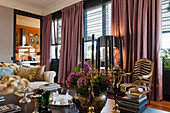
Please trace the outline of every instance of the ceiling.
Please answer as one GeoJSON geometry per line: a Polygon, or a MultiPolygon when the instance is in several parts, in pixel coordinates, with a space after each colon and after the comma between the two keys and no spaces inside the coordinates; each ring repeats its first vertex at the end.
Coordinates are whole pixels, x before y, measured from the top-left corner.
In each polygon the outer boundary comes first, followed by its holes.
{"type": "Polygon", "coordinates": [[[0,0],[0,5],[3,6],[8,7],[14,9],[16,9],[32,13],[44,16],[52,13],[62,9],[63,8],[71,5],[78,2],[83,1],[81,0],[0,0]]]}
{"type": "Polygon", "coordinates": [[[62,1],[60,0],[14,0],[20,2],[27,4],[32,5],[36,7],[44,9],[45,8],[59,1],[62,1]]]}

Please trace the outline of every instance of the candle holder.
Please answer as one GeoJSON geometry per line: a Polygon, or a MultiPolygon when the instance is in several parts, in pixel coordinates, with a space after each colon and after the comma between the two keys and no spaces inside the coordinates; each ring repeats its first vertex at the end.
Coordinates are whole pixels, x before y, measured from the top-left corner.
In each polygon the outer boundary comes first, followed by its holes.
{"type": "Polygon", "coordinates": [[[28,87],[29,88],[21,87],[18,91],[18,92],[23,93],[24,93],[24,97],[18,101],[20,102],[18,103],[30,103],[31,101],[31,99],[27,97],[27,93],[32,89],[28,87]]]}
{"type": "Polygon", "coordinates": [[[115,76],[116,71],[118,71],[118,70],[114,71],[114,67],[113,69],[114,65],[112,63],[109,69],[109,72],[110,76],[109,76],[111,84],[111,85],[113,85],[113,83],[115,80],[116,79],[120,77],[120,79],[117,83],[115,82],[114,86],[112,86],[112,88],[114,91],[114,96],[115,104],[114,104],[112,113],[120,113],[120,111],[118,109],[118,102],[117,97],[118,87],[121,82],[122,82],[123,70],[124,69],[119,69],[119,74],[118,76],[115,76]]]}
{"type": "Polygon", "coordinates": [[[94,68],[94,64],[91,64],[91,71],[88,73],[90,73],[90,77],[86,76],[85,75],[84,68],[81,68],[80,71],[81,75],[85,78],[90,80],[91,85],[90,90],[90,95],[89,93],[90,96],[89,100],[90,104],[89,109],[88,107],[89,111],[88,113],[94,113],[94,109],[95,109],[92,105],[92,103],[94,95],[93,86],[94,80],[98,78],[99,77],[100,69],[96,69],[94,68]]]}

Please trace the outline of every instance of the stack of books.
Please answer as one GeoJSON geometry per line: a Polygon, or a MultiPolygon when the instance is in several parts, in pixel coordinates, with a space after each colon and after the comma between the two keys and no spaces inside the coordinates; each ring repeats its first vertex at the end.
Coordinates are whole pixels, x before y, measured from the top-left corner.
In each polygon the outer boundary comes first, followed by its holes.
{"type": "Polygon", "coordinates": [[[121,112],[122,113],[141,113],[147,108],[146,103],[147,105],[147,96],[142,94],[137,94],[133,93],[135,94],[130,94],[124,97],[122,97],[122,101],[120,102],[119,103],[119,109],[121,112]]]}
{"type": "Polygon", "coordinates": [[[50,84],[41,85],[39,88],[47,91],[56,90],[60,88],[61,88],[60,85],[61,84],[53,83],[48,83],[50,84]]]}
{"type": "Polygon", "coordinates": [[[0,95],[0,105],[4,103],[5,101],[5,97],[2,95],[0,95]]]}
{"type": "Polygon", "coordinates": [[[8,105],[4,105],[0,106],[0,113],[11,113],[20,112],[21,110],[22,109],[18,106],[13,104],[6,104],[8,105]]]}

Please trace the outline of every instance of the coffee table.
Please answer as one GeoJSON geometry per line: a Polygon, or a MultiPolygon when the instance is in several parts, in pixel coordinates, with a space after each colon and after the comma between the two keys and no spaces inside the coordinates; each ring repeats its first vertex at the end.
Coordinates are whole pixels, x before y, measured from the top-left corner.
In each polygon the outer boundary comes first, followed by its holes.
{"type": "MultiPolygon", "coordinates": [[[[12,104],[10,103],[20,106],[22,110],[18,113],[32,113],[35,109],[35,103],[34,99],[31,99],[31,102],[26,104],[23,104],[19,103],[19,100],[24,97],[20,97],[14,94],[7,94],[9,95],[5,95],[5,98],[6,100],[4,104],[12,104]]],[[[71,105],[73,106],[63,107],[50,106],[50,108],[52,111],[52,113],[78,113],[78,111],[75,107],[75,105],[71,105]]],[[[108,99],[106,104],[102,111],[100,112],[103,113],[113,113],[110,111],[112,111],[114,103],[114,100],[112,99],[108,99]]],[[[168,113],[168,112],[155,109],[149,108],[147,108],[143,113],[168,113]]],[[[69,94],[73,96],[75,93],[75,92],[71,90],[70,89],[69,94]]]]}
{"type": "MultiPolygon", "coordinates": [[[[7,94],[6,96],[5,94],[5,99],[6,99],[4,104],[9,104],[11,103],[17,105],[21,107],[21,112],[19,113],[32,113],[35,109],[35,100],[33,99],[29,96],[28,96],[31,100],[31,102],[29,103],[24,104],[20,103],[19,102],[20,99],[24,97],[20,97],[14,94],[7,94]]],[[[75,113],[79,110],[76,110],[74,105],[71,106],[63,107],[50,106],[50,108],[52,111],[52,113],[75,113]]],[[[75,93],[74,91],[70,90],[69,93],[70,95],[74,95],[75,93]]]]}

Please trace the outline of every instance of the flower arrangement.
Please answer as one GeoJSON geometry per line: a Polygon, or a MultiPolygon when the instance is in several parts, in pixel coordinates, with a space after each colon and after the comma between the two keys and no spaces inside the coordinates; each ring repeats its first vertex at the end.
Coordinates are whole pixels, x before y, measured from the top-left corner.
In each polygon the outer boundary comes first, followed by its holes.
{"type": "MultiPolygon", "coordinates": [[[[76,91],[77,94],[86,95],[88,95],[88,88],[91,86],[90,81],[90,80],[83,77],[82,76],[80,72],[80,69],[81,61],[76,68],[75,66],[75,72],[70,73],[66,81],[67,86],[68,86],[72,89],[76,91]]],[[[111,85],[110,80],[111,79],[103,74],[100,74],[98,78],[94,80],[94,84],[93,88],[94,92],[94,95],[97,96],[100,94],[106,94],[108,91],[111,85]]],[[[86,63],[84,63],[85,72],[85,76],[90,76],[89,73],[90,69],[91,70],[89,65],[86,63]]]]}

